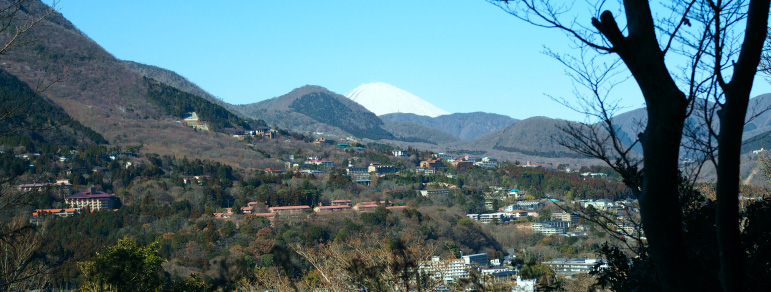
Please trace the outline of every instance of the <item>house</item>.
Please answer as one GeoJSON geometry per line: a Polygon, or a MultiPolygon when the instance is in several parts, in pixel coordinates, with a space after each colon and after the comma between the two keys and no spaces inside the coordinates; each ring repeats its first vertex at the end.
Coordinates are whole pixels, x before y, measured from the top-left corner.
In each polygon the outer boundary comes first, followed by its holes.
{"type": "Polygon", "coordinates": [[[606,199],[602,199],[598,200],[581,200],[578,202],[582,204],[584,208],[588,208],[590,206],[598,210],[605,210],[613,207],[614,205],[615,204],[611,201],[606,199]]]}
{"type": "Polygon", "coordinates": [[[406,151],[398,150],[394,150],[393,152],[392,150],[392,155],[396,157],[404,157],[408,156],[408,153],[406,151]]]}
{"type": "Polygon", "coordinates": [[[437,281],[453,282],[462,279],[468,278],[470,274],[469,269],[470,267],[466,265],[464,259],[453,259],[441,260],[439,256],[435,256],[429,261],[424,261],[420,262],[418,267],[422,274],[428,275],[432,280],[437,281]]]}
{"type": "Polygon", "coordinates": [[[301,163],[293,161],[287,161],[289,162],[285,162],[285,169],[291,170],[298,169],[299,169],[301,163]]]}
{"type": "Polygon", "coordinates": [[[341,211],[345,211],[353,209],[348,205],[334,205],[332,206],[318,206],[313,209],[315,213],[327,213],[341,211]]]}
{"type": "Polygon", "coordinates": [[[370,163],[368,170],[369,173],[374,173],[379,175],[381,174],[396,173],[396,167],[392,165],[383,165],[379,163],[370,163]]]}
{"type": "Polygon", "coordinates": [[[531,229],[533,233],[539,233],[549,236],[547,235],[558,234],[563,234],[565,233],[565,229],[564,227],[554,226],[546,222],[539,222],[535,223],[531,223],[531,229]]]}
{"type": "Polygon", "coordinates": [[[42,224],[43,220],[47,217],[52,217],[56,218],[65,217],[75,216],[80,214],[80,208],[67,208],[65,209],[38,209],[32,213],[32,215],[30,219],[30,223],[37,225],[42,224]]]}
{"type": "Polygon", "coordinates": [[[509,196],[513,196],[515,199],[519,199],[519,197],[522,192],[519,190],[515,188],[510,190],[509,190],[508,194],[509,196]]]}
{"type": "Polygon", "coordinates": [[[530,162],[532,161],[527,161],[526,164],[522,165],[523,164],[518,164],[517,167],[537,168],[539,168],[544,167],[540,164],[534,164],[530,162]]]}
{"type": "Polygon", "coordinates": [[[65,198],[65,203],[71,207],[76,208],[87,208],[94,211],[113,209],[117,206],[118,200],[113,194],[97,191],[90,187],[87,191],[74,194],[65,198]]]}
{"type": "Polygon", "coordinates": [[[517,218],[523,218],[529,216],[529,215],[528,211],[522,210],[513,210],[511,211],[507,211],[512,217],[517,218]]]}
{"type": "Polygon", "coordinates": [[[273,207],[269,208],[270,213],[275,213],[281,215],[291,215],[300,214],[304,212],[306,210],[310,210],[310,207],[306,205],[303,205],[299,206],[289,206],[273,207]]]}
{"type": "Polygon", "coordinates": [[[513,216],[509,213],[497,212],[499,213],[477,214],[467,214],[466,217],[473,220],[479,221],[483,223],[504,223],[510,221],[513,216]]]}
{"type": "Polygon", "coordinates": [[[420,167],[418,167],[414,169],[415,174],[431,175],[436,173],[436,168],[420,167]]]}
{"type": "Polygon", "coordinates": [[[368,168],[360,168],[348,167],[350,168],[346,168],[346,172],[349,177],[354,181],[359,180],[369,180],[370,178],[370,173],[368,168]]]}
{"type": "Polygon", "coordinates": [[[249,206],[245,207],[241,207],[240,209],[243,214],[253,214],[254,212],[254,207],[252,206],[249,206]]]}
{"type": "Polygon", "coordinates": [[[536,210],[541,208],[545,206],[545,203],[540,201],[524,201],[522,202],[517,202],[517,209],[528,210],[528,211],[532,210],[536,210]]]}
{"type": "Polygon", "coordinates": [[[435,190],[418,190],[418,193],[423,196],[426,197],[432,196],[435,195],[449,195],[450,193],[451,192],[447,189],[437,189],[435,190]]]}
{"type": "Polygon", "coordinates": [[[323,166],[321,167],[327,168],[331,168],[335,167],[335,163],[332,161],[317,159],[319,158],[312,159],[308,158],[310,159],[304,164],[316,165],[323,166]]]}
{"type": "Polygon", "coordinates": [[[62,197],[68,196],[72,194],[72,185],[69,179],[59,179],[54,183],[41,183],[25,184],[21,184],[17,186],[17,190],[21,192],[29,192],[34,191],[38,192],[46,189],[50,189],[56,194],[62,197]]]}
{"type": "Polygon", "coordinates": [[[600,177],[607,177],[607,174],[605,173],[595,173],[585,172],[580,175],[584,177],[589,177],[589,176],[593,178],[600,177]]]}
{"type": "Polygon", "coordinates": [[[336,200],[333,200],[330,202],[331,206],[349,206],[352,204],[352,200],[347,200],[340,199],[336,200]]]}
{"type": "Polygon", "coordinates": [[[452,166],[457,168],[460,169],[464,169],[473,165],[473,162],[471,161],[466,160],[465,158],[461,158],[452,162],[452,166]]]}
{"type": "Polygon", "coordinates": [[[485,266],[489,265],[489,261],[488,256],[486,253],[482,253],[478,254],[466,255],[461,256],[461,259],[463,259],[465,265],[481,266],[485,266]]]}
{"type": "Polygon", "coordinates": [[[217,218],[221,218],[225,219],[230,218],[234,215],[233,214],[232,212],[225,212],[221,213],[212,213],[213,217],[217,218]]]}
{"type": "Polygon", "coordinates": [[[209,131],[209,129],[208,125],[199,119],[198,115],[194,112],[188,112],[190,113],[186,113],[183,117],[182,123],[187,126],[198,130],[209,131]]]}
{"type": "Polygon", "coordinates": [[[359,212],[362,212],[373,211],[382,205],[374,204],[369,204],[359,203],[354,206],[353,209],[359,212]]]}
{"type": "Polygon", "coordinates": [[[580,215],[576,213],[558,212],[560,213],[554,213],[552,214],[552,218],[553,220],[574,222],[572,223],[574,224],[578,224],[580,219],[580,215]]]}
{"type": "Polygon", "coordinates": [[[585,274],[591,272],[597,264],[601,268],[607,268],[607,263],[605,259],[582,258],[557,258],[550,261],[545,262],[557,275],[566,276],[574,276],[580,274],[585,274]]]}
{"type": "Polygon", "coordinates": [[[437,158],[433,159],[429,159],[420,162],[420,167],[423,168],[436,168],[443,167],[444,165],[442,159],[443,158],[437,158]]]}
{"type": "Polygon", "coordinates": [[[282,174],[286,171],[282,170],[274,169],[271,168],[267,168],[266,167],[265,172],[273,174],[282,174]]]}
{"type": "Polygon", "coordinates": [[[446,161],[453,160],[453,159],[452,155],[444,153],[436,153],[438,154],[433,154],[433,157],[438,158],[442,160],[448,160],[446,161]]]}
{"type": "Polygon", "coordinates": [[[262,128],[257,128],[253,130],[247,131],[244,133],[247,135],[259,137],[264,137],[270,139],[271,139],[275,138],[276,132],[276,131],[266,127],[260,127],[262,128]]]}
{"type": "Polygon", "coordinates": [[[183,177],[183,183],[186,184],[191,183],[194,181],[201,185],[210,179],[211,176],[209,175],[198,175],[200,176],[188,177],[183,177]]]}
{"type": "Polygon", "coordinates": [[[467,155],[462,158],[468,161],[475,162],[477,162],[482,161],[482,157],[479,157],[467,155]]]}
{"type": "Polygon", "coordinates": [[[321,146],[319,145],[323,144],[329,144],[333,142],[334,141],[329,141],[326,139],[322,137],[318,137],[320,138],[315,139],[313,143],[313,144],[321,146]]]}
{"type": "Polygon", "coordinates": [[[474,165],[483,168],[494,168],[498,167],[498,162],[496,161],[485,161],[484,160],[480,161],[474,162],[474,165]]]}

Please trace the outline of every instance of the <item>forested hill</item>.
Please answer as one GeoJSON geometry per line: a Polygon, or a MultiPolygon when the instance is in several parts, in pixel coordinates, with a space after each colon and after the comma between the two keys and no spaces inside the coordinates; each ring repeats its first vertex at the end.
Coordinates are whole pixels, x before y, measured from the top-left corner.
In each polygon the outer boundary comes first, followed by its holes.
{"type": "MultiPolygon", "coordinates": [[[[142,75],[131,69],[77,29],[60,13],[54,12],[25,34],[28,40],[33,40],[17,47],[3,55],[0,67],[26,84],[40,84],[47,87],[39,96],[49,101],[80,124],[92,129],[112,145],[123,146],[142,144],[146,150],[163,155],[184,154],[191,158],[210,159],[244,167],[252,167],[253,161],[262,157],[244,144],[231,142],[232,137],[214,133],[204,133],[178,123],[180,117],[171,108],[182,105],[206,112],[202,118],[211,117],[224,127],[228,125],[241,125],[241,119],[217,105],[198,96],[166,88],[166,98],[174,99],[175,106],[165,108],[162,103],[171,104],[171,101],[153,100],[149,93],[162,91],[160,85],[152,88],[142,75]],[[195,141],[195,143],[171,143],[167,141],[195,141]]],[[[38,17],[50,8],[40,1],[29,1],[19,17],[38,17]]],[[[0,41],[6,41],[12,36],[7,33],[0,35],[0,41]]]]}
{"type": "Polygon", "coordinates": [[[504,115],[480,112],[473,112],[471,113],[457,113],[435,117],[422,116],[409,113],[392,113],[379,116],[381,119],[396,122],[412,122],[451,134],[463,140],[470,140],[481,136],[507,127],[519,121],[504,115]]]}
{"type": "Polygon", "coordinates": [[[322,132],[341,135],[353,135],[361,138],[380,139],[388,139],[393,138],[392,134],[383,129],[383,122],[375,115],[362,106],[342,96],[319,86],[308,85],[296,89],[284,95],[256,103],[239,106],[239,111],[248,117],[262,118],[270,124],[275,124],[280,127],[299,131],[322,132]]]}
{"type": "Polygon", "coordinates": [[[241,128],[250,129],[254,126],[266,126],[264,121],[257,121],[253,120],[249,121],[242,119],[221,106],[195,95],[185,92],[163,83],[144,77],[146,83],[148,88],[147,96],[150,101],[158,105],[167,114],[179,118],[183,118],[186,113],[195,112],[203,120],[207,123],[212,130],[221,130],[224,128],[241,128]]]}
{"type": "Polygon", "coordinates": [[[101,134],[73,119],[59,107],[42,97],[27,84],[0,68],[0,98],[3,102],[3,117],[0,121],[0,133],[6,133],[0,139],[0,144],[8,146],[24,146],[31,151],[44,144],[54,144],[75,146],[82,144],[104,144],[108,143],[101,134]]]}

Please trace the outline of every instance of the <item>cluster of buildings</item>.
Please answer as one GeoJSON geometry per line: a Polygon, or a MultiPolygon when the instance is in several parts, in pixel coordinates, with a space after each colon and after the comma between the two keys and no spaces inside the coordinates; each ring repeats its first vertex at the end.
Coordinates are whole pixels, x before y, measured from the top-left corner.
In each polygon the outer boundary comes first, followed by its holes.
{"type": "Polygon", "coordinates": [[[51,191],[53,195],[57,196],[64,199],[65,208],[36,209],[31,215],[30,222],[34,224],[41,224],[46,218],[57,218],[75,216],[80,214],[82,210],[96,211],[109,210],[113,210],[119,206],[119,200],[113,194],[97,191],[93,188],[89,188],[81,192],[73,193],[73,187],[68,179],[60,179],[53,183],[43,183],[23,184],[17,185],[17,191],[22,192],[36,192],[51,191]]]}
{"type": "Polygon", "coordinates": [[[69,179],[59,179],[54,183],[39,183],[25,184],[21,184],[17,186],[17,190],[21,192],[40,192],[46,190],[50,190],[54,192],[54,194],[61,198],[68,196],[72,194],[72,185],[69,179]]]}
{"type": "MultiPolygon", "coordinates": [[[[246,207],[240,207],[241,213],[257,216],[266,217],[272,220],[276,215],[281,216],[295,216],[309,213],[324,214],[329,214],[348,211],[366,212],[373,211],[379,207],[382,206],[390,210],[403,209],[407,206],[393,206],[389,201],[372,201],[353,204],[351,200],[334,200],[330,201],[323,201],[320,205],[313,208],[307,205],[289,206],[283,206],[267,207],[268,212],[263,213],[257,212],[259,202],[249,202],[246,207]]],[[[230,208],[227,208],[226,212],[218,213],[212,213],[215,218],[231,218],[234,214],[230,208]]]]}
{"type": "Polygon", "coordinates": [[[517,272],[509,266],[502,266],[500,259],[489,260],[487,253],[479,253],[481,254],[464,255],[456,259],[442,259],[437,256],[433,257],[430,261],[423,261],[419,263],[419,270],[435,281],[441,281],[447,283],[456,282],[462,279],[468,279],[471,275],[472,271],[475,270],[484,276],[484,281],[510,281],[517,272]]]}
{"type": "Polygon", "coordinates": [[[272,128],[263,127],[251,130],[247,130],[242,132],[238,134],[234,134],[233,137],[240,140],[243,140],[248,137],[262,137],[270,139],[274,139],[275,138],[277,134],[276,130],[270,129],[272,128]]]}

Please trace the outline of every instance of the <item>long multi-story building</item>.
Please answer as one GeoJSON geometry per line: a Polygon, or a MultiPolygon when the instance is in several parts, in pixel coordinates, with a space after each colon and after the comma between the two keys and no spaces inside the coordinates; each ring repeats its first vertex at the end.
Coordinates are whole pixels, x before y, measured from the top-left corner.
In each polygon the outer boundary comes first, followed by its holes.
{"type": "Polygon", "coordinates": [[[600,268],[607,267],[606,261],[604,259],[582,258],[558,258],[551,261],[545,262],[556,274],[564,276],[574,276],[578,274],[587,273],[593,270],[594,266],[599,265],[600,268]]]}
{"type": "Polygon", "coordinates": [[[427,274],[434,281],[440,280],[448,282],[456,281],[459,279],[464,279],[470,277],[469,268],[463,259],[455,259],[441,260],[439,256],[434,256],[431,261],[424,261],[419,264],[419,268],[421,272],[427,274]]]}
{"type": "Polygon", "coordinates": [[[557,234],[561,234],[565,233],[565,228],[563,227],[558,226],[554,226],[546,222],[536,222],[538,223],[533,223],[531,224],[531,228],[533,233],[540,233],[546,235],[557,234]]]}
{"type": "Polygon", "coordinates": [[[572,223],[574,224],[578,224],[580,220],[580,215],[576,213],[559,212],[557,213],[553,213],[551,217],[552,217],[553,220],[574,222],[572,223]]]}
{"type": "Polygon", "coordinates": [[[107,210],[114,209],[117,205],[118,199],[112,194],[94,190],[93,188],[89,188],[86,192],[79,192],[65,198],[65,203],[73,208],[89,209],[92,211],[107,210]]]}
{"type": "Polygon", "coordinates": [[[17,190],[22,192],[41,191],[48,189],[50,189],[56,194],[60,196],[60,198],[68,196],[72,194],[72,185],[69,179],[60,179],[53,183],[42,183],[22,184],[17,186],[17,190]]]}

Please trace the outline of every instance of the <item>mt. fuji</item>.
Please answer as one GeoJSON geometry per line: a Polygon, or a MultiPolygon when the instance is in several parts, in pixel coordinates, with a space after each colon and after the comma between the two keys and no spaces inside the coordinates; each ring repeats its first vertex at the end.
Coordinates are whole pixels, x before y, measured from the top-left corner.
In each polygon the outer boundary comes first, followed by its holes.
{"type": "Polygon", "coordinates": [[[359,86],[347,94],[345,96],[361,105],[378,116],[391,113],[411,113],[424,116],[435,117],[450,114],[450,113],[437,107],[426,101],[408,92],[386,83],[377,82],[375,83],[366,83],[359,86]]]}

